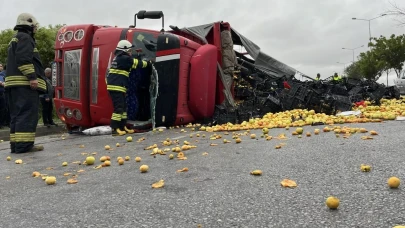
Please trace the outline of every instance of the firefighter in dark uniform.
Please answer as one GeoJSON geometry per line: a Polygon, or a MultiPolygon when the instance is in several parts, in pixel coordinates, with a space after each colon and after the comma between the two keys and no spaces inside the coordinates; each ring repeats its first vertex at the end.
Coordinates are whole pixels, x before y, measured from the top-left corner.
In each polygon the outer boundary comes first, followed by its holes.
{"type": "Polygon", "coordinates": [[[36,129],[38,121],[39,95],[47,92],[47,87],[44,78],[44,71],[36,45],[34,36],[38,26],[37,20],[30,14],[23,13],[18,16],[16,25],[14,29],[18,32],[11,40],[8,48],[7,65],[7,69],[5,81],[5,87],[8,99],[10,115],[10,137],[11,153],[21,153],[39,151],[44,149],[43,146],[34,146],[36,129]]]}
{"type": "Polygon", "coordinates": [[[134,131],[126,127],[127,118],[126,91],[127,91],[130,71],[134,69],[141,68],[151,67],[151,63],[146,61],[140,61],[136,59],[131,56],[131,50],[133,46],[129,41],[125,40],[121,40],[118,44],[115,52],[115,56],[112,62],[108,73],[107,80],[107,89],[111,97],[114,109],[112,114],[111,121],[110,125],[112,129],[112,136],[120,135],[124,135],[127,133],[133,133],[134,131]]]}

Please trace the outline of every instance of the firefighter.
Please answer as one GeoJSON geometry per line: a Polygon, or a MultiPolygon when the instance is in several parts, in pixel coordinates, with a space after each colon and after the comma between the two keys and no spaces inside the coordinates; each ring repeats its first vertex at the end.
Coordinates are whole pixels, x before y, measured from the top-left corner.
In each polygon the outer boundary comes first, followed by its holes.
{"type": "Polygon", "coordinates": [[[334,83],[338,83],[342,81],[340,80],[342,80],[340,76],[339,77],[337,73],[334,73],[334,75],[332,79],[334,83]]]}
{"type": "Polygon", "coordinates": [[[14,28],[17,32],[9,43],[7,61],[7,69],[5,81],[5,87],[8,99],[11,120],[10,127],[10,139],[11,153],[20,153],[40,151],[44,149],[43,146],[34,146],[36,129],[38,121],[39,95],[47,92],[47,87],[44,78],[44,71],[36,45],[34,37],[39,24],[33,15],[27,13],[23,13],[18,16],[16,25],[14,28]]]}
{"type": "Polygon", "coordinates": [[[319,72],[314,80],[316,81],[320,81],[320,74],[319,72]]]}
{"type": "Polygon", "coordinates": [[[126,127],[127,116],[126,103],[126,93],[128,85],[130,71],[134,69],[141,68],[151,67],[151,63],[146,61],[139,61],[131,56],[131,51],[133,44],[126,40],[119,41],[115,51],[115,56],[112,62],[108,73],[107,80],[107,89],[111,97],[114,109],[113,112],[110,125],[112,129],[112,136],[120,135],[124,135],[127,133],[133,133],[134,131],[126,127]]]}

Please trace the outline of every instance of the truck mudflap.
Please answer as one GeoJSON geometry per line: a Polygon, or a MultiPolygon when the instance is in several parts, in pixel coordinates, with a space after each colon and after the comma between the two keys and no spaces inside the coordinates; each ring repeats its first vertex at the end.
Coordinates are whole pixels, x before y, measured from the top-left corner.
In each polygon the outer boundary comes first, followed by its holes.
{"type": "Polygon", "coordinates": [[[155,65],[158,77],[158,95],[156,99],[155,110],[155,126],[172,126],[176,122],[178,101],[179,81],[180,57],[180,40],[176,35],[170,34],[160,34],[157,39],[157,49],[155,65]]]}

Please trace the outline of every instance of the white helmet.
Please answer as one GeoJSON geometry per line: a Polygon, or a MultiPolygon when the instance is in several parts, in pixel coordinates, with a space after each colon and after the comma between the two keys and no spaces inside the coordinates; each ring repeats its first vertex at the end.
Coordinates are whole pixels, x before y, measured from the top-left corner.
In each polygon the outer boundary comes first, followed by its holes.
{"type": "Polygon", "coordinates": [[[119,50],[127,52],[131,50],[132,47],[135,47],[127,40],[121,40],[120,42],[119,40],[116,50],[119,50]]]}
{"type": "Polygon", "coordinates": [[[16,25],[27,25],[33,27],[38,27],[39,25],[39,24],[35,17],[32,15],[28,13],[23,13],[18,16],[16,25]]]}

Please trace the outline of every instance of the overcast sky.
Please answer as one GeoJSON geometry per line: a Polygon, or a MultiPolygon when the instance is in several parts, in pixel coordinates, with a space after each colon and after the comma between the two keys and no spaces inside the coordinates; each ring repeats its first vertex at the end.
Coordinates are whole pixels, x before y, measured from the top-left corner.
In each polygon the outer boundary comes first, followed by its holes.
{"type": "MultiPolygon", "coordinates": [[[[312,77],[319,73],[324,77],[331,76],[335,71],[341,73],[344,66],[335,62],[349,63],[353,59],[351,50],[342,50],[342,47],[353,48],[365,45],[354,52],[356,56],[361,52],[367,50],[367,42],[369,37],[368,22],[352,20],[352,17],[368,19],[375,17],[390,9],[389,0],[242,0],[206,0],[202,1],[184,0],[157,0],[151,1],[121,0],[117,1],[109,0],[69,0],[65,1],[47,0],[0,0],[0,30],[13,27],[19,13],[26,12],[32,13],[37,18],[41,25],[56,24],[77,24],[90,23],[126,26],[133,24],[134,14],[140,10],[163,10],[165,17],[165,26],[168,31],[170,25],[175,25],[179,27],[193,26],[222,20],[230,23],[232,27],[260,46],[265,53],[283,62],[312,77]]],[[[405,27],[399,27],[397,22],[391,17],[387,16],[371,21],[371,36],[387,36],[394,34],[400,35],[405,33],[405,27]]],[[[162,23],[157,20],[146,20],[136,23],[141,27],[156,29],[160,29],[162,23]]],[[[405,0],[390,0],[395,2],[405,9],[405,0]]]]}

